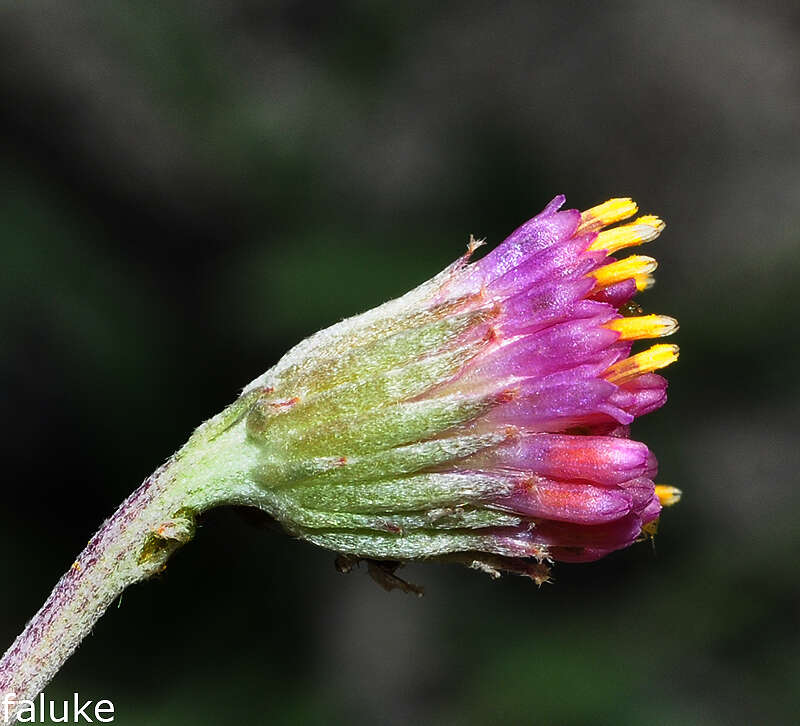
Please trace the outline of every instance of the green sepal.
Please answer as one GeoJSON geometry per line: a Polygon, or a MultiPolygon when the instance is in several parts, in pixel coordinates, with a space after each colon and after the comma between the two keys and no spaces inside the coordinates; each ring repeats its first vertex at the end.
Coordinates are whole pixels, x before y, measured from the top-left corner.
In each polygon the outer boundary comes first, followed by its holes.
{"type": "Polygon", "coordinates": [[[343,511],[369,514],[399,512],[411,512],[423,509],[459,507],[466,504],[504,497],[511,493],[514,483],[507,478],[473,472],[468,473],[432,472],[390,480],[325,484],[306,484],[295,487],[292,494],[303,506],[320,511],[343,511]]]}

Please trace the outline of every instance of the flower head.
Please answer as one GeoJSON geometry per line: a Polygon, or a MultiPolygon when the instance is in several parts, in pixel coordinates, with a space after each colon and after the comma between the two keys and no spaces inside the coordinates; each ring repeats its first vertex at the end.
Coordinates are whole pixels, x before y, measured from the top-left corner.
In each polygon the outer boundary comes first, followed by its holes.
{"type": "Polygon", "coordinates": [[[437,557],[458,559],[491,572],[503,569],[546,578],[545,560],[588,561],[625,547],[652,531],[663,504],[678,497],[678,490],[653,485],[657,462],[647,446],[628,437],[633,419],[664,405],[667,383],[656,371],[677,359],[677,346],[658,344],[632,355],[634,341],[670,335],[678,323],[667,316],[641,314],[630,298],[651,285],[656,260],[638,254],[616,260],[613,254],[656,238],[665,225],[649,214],[622,224],[638,211],[631,199],[614,199],[584,212],[561,210],[565,197],[559,196],[481,260],[470,261],[480,243],[471,241],[467,254],[429,281],[396,300],[326,329],[299,344],[244,391],[256,400],[247,417],[248,438],[261,451],[253,479],[259,483],[258,502],[293,534],[344,554],[381,560],[406,560],[437,557]]]}

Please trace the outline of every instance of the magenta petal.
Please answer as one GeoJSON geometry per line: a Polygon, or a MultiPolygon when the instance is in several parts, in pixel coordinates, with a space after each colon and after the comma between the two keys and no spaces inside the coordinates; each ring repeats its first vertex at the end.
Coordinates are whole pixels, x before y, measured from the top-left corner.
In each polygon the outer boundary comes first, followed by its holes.
{"type": "Polygon", "coordinates": [[[486,283],[499,277],[514,268],[531,255],[555,243],[571,238],[580,222],[580,214],[576,209],[548,214],[538,215],[522,225],[494,250],[474,265],[475,272],[482,274],[482,281],[486,283]]]}
{"type": "Polygon", "coordinates": [[[533,542],[550,546],[575,546],[608,548],[617,549],[633,543],[641,534],[642,519],[634,513],[630,513],[622,518],[609,523],[593,525],[580,525],[549,520],[538,521],[535,527],[529,533],[533,542]]]}
{"type": "Polygon", "coordinates": [[[612,397],[613,402],[621,408],[638,417],[654,411],[665,404],[667,396],[667,381],[656,373],[642,375],[623,385],[612,397]]]}
{"type": "Polygon", "coordinates": [[[650,459],[650,452],[644,444],[624,438],[611,437],[537,433],[519,437],[468,460],[472,464],[481,468],[511,470],[571,481],[581,480],[607,486],[617,485],[644,475],[650,459]]]}
{"type": "Polygon", "coordinates": [[[623,489],[596,486],[588,484],[558,481],[541,477],[533,477],[521,481],[510,496],[497,501],[496,505],[525,516],[591,525],[617,520],[631,512],[632,496],[623,489]]]}
{"type": "Polygon", "coordinates": [[[554,561],[572,563],[584,563],[596,561],[615,551],[616,549],[588,547],[554,547],[549,549],[549,554],[554,561]]]}
{"type": "Polygon", "coordinates": [[[566,196],[563,194],[558,194],[549,202],[538,216],[539,217],[543,217],[551,215],[560,210],[566,201],[566,196]]]}
{"type": "MultiPolygon", "coordinates": [[[[576,317],[588,317],[580,312],[584,297],[594,286],[589,278],[580,278],[574,281],[559,283],[550,283],[539,286],[534,290],[522,292],[507,299],[502,303],[502,315],[497,325],[498,329],[509,335],[536,330],[558,321],[571,318],[574,312],[576,317]]],[[[608,308],[613,314],[613,308],[608,308]]]]}
{"type": "Polygon", "coordinates": [[[655,520],[659,517],[662,509],[662,506],[657,497],[653,497],[653,498],[639,515],[643,524],[646,524],[655,520]]]}
{"type": "Polygon", "coordinates": [[[533,528],[502,529],[495,532],[495,536],[502,545],[523,555],[533,556],[543,548],[564,547],[585,547],[612,550],[619,549],[633,543],[641,534],[642,518],[632,512],[611,522],[591,525],[570,523],[551,520],[537,520],[533,528]]]}
{"type": "Polygon", "coordinates": [[[651,506],[653,501],[658,502],[653,481],[645,477],[639,477],[619,485],[631,495],[632,508],[635,513],[640,516],[651,506]]]}
{"type": "Polygon", "coordinates": [[[479,379],[489,380],[511,376],[520,377],[541,377],[560,370],[568,369],[615,343],[619,337],[617,333],[599,326],[596,321],[590,319],[559,323],[537,332],[519,337],[497,347],[477,361],[468,377],[472,380],[479,379]]]}
{"type": "Polygon", "coordinates": [[[611,304],[616,307],[619,307],[629,300],[636,294],[637,290],[636,284],[633,280],[629,279],[614,284],[604,289],[598,291],[592,295],[593,299],[611,304]]]}
{"type": "Polygon", "coordinates": [[[643,475],[649,479],[654,479],[658,472],[658,463],[657,459],[654,454],[650,451],[648,458],[647,465],[643,475]]]}
{"type": "Polygon", "coordinates": [[[533,285],[544,280],[551,281],[582,277],[606,257],[604,252],[589,253],[585,251],[596,236],[585,235],[558,242],[527,258],[518,265],[492,280],[488,285],[488,293],[492,296],[510,296],[522,290],[531,290],[533,285]]]}
{"type": "Polygon", "coordinates": [[[586,379],[549,387],[537,392],[532,392],[514,397],[510,402],[498,407],[486,415],[487,420],[500,425],[512,425],[544,432],[555,432],[579,425],[588,419],[597,418],[608,418],[623,424],[629,423],[634,419],[631,415],[607,402],[614,389],[613,384],[597,379],[586,379]]]}

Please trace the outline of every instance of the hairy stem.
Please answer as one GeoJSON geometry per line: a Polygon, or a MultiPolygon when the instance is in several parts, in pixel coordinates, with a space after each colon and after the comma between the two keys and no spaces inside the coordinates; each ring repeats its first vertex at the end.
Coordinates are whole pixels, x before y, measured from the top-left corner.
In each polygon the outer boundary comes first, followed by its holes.
{"type": "Polygon", "coordinates": [[[181,451],[145,481],[102,526],[56,586],[43,606],[0,660],[0,723],[13,724],[24,700],[32,701],[54,676],[109,606],[127,587],[163,570],[171,554],[194,536],[194,516],[205,509],[237,498],[231,494],[240,486],[249,486],[248,474],[253,454],[247,443],[239,405],[235,404],[201,427],[181,451]]]}

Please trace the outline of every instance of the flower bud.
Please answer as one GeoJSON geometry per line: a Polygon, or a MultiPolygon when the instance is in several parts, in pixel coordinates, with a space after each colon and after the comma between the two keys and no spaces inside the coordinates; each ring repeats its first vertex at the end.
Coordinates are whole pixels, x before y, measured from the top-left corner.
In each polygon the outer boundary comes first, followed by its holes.
{"type": "Polygon", "coordinates": [[[677,347],[659,345],[632,356],[633,341],[670,334],[678,324],[666,316],[623,316],[632,295],[652,284],[653,258],[635,255],[622,261],[608,255],[656,238],[664,224],[652,215],[612,227],[637,212],[632,200],[612,200],[585,212],[559,211],[565,199],[560,196],[477,263],[470,260],[479,243],[441,273],[400,298],[328,328],[302,342],[244,390],[254,401],[246,417],[247,439],[259,451],[250,477],[258,486],[257,502],[296,536],[350,556],[380,560],[459,559],[491,572],[502,568],[544,579],[543,560],[587,561],[628,546],[651,529],[662,507],[653,482],[656,460],[645,445],[629,439],[629,424],[665,403],[666,381],[653,372],[677,358],[677,347]]]}

